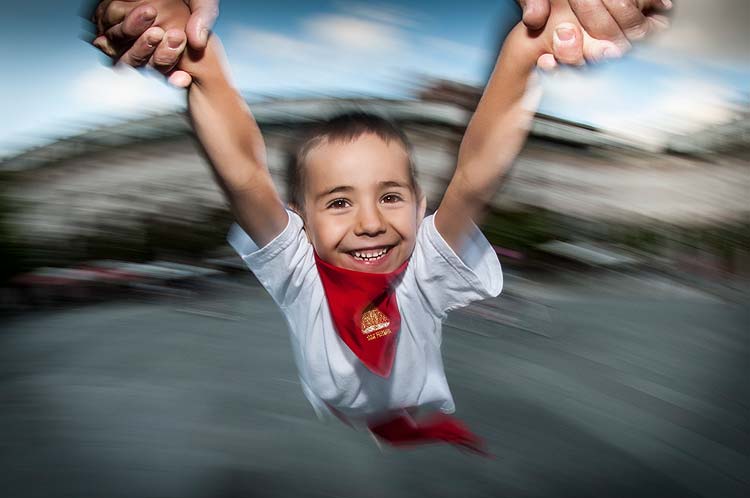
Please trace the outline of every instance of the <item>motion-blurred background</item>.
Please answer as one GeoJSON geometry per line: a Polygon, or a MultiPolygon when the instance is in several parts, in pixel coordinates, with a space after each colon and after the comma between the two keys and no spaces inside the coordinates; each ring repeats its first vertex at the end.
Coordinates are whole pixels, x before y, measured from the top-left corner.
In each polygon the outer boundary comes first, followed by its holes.
{"type": "MultiPolygon", "coordinates": [[[[750,490],[748,295],[750,288],[750,34],[750,6],[746,0],[675,0],[672,29],[616,63],[543,77],[546,94],[528,142],[483,228],[507,270],[504,295],[452,315],[445,329],[444,359],[461,417],[487,439],[497,459],[485,462],[444,447],[381,453],[365,434],[317,421],[298,387],[283,318],[223,239],[232,220],[189,131],[181,92],[136,71],[112,70],[80,36],[86,29],[78,0],[46,1],[4,4],[1,19],[0,226],[0,487],[8,497],[43,496],[512,496],[745,496],[750,490]]],[[[385,3],[222,0],[217,32],[222,36],[237,84],[246,94],[267,141],[270,167],[280,187],[296,135],[316,120],[353,108],[380,113],[400,123],[413,143],[419,179],[434,209],[453,169],[460,139],[505,33],[520,17],[514,1],[417,1],[385,3]]]]}

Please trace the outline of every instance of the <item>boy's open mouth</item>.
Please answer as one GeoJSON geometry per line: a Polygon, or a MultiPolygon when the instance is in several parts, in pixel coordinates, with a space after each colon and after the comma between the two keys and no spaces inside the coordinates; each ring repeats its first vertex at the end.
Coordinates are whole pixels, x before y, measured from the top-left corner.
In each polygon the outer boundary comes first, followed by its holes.
{"type": "Polygon", "coordinates": [[[378,261],[384,258],[393,246],[389,246],[387,247],[383,247],[350,251],[348,252],[355,260],[367,263],[373,263],[378,261]]]}

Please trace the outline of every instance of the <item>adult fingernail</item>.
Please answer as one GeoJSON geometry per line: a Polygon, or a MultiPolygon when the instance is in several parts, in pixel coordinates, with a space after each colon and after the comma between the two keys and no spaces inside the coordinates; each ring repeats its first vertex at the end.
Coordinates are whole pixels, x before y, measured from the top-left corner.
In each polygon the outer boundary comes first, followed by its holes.
{"type": "Polygon", "coordinates": [[[572,41],[575,37],[575,31],[570,28],[557,28],[555,31],[555,35],[559,41],[564,42],[568,42],[572,41]]]}
{"type": "Polygon", "coordinates": [[[179,48],[182,43],[182,41],[181,37],[174,35],[168,35],[167,43],[169,48],[175,49],[179,48]]]}
{"type": "Polygon", "coordinates": [[[664,9],[671,9],[673,5],[672,1],[670,0],[661,0],[662,5],[664,9]]]}
{"type": "Polygon", "coordinates": [[[209,31],[205,28],[201,28],[199,36],[200,40],[203,44],[206,44],[208,40],[209,31]]]}

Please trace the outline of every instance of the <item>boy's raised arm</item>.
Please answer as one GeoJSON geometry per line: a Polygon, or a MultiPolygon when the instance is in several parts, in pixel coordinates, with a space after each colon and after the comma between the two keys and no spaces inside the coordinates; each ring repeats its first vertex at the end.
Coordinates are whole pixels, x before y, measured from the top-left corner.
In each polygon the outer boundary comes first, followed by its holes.
{"type": "MultiPolygon", "coordinates": [[[[616,48],[611,43],[594,40],[583,31],[576,16],[591,23],[596,13],[592,11],[588,13],[581,8],[582,3],[569,0],[550,0],[550,13],[543,31],[530,31],[522,24],[517,25],[506,39],[489,82],[462,141],[456,170],[435,216],[435,226],[452,248],[457,251],[475,223],[479,222],[483,212],[498,188],[501,180],[522,148],[532,122],[533,115],[539,96],[537,91],[536,99],[526,93],[536,63],[545,61],[548,68],[557,63],[549,64],[550,53],[561,63],[577,65],[584,63],[584,58],[598,60],[622,53],[616,50],[607,54],[608,49],[616,48]],[[575,12],[571,8],[571,3],[579,7],[575,12]]],[[[627,12],[637,24],[644,19],[662,28],[667,26],[666,18],[660,14],[671,7],[670,1],[640,0],[636,3],[623,2],[613,11],[621,14],[623,23],[627,12]]]]}
{"type": "Polygon", "coordinates": [[[455,251],[460,251],[463,242],[480,218],[497,190],[504,175],[510,167],[522,148],[532,122],[536,104],[527,92],[538,57],[547,51],[541,39],[531,36],[524,25],[518,24],[506,38],[491,77],[475,112],[467,128],[460,147],[456,170],[435,215],[435,226],[446,241],[455,251]]]}
{"type": "Polygon", "coordinates": [[[244,100],[230,82],[224,63],[223,49],[216,36],[210,36],[206,50],[200,53],[189,51],[182,58],[179,68],[188,72],[194,80],[188,91],[188,110],[197,136],[212,167],[217,180],[227,196],[237,221],[259,247],[263,247],[285,229],[288,219],[284,206],[276,190],[267,166],[265,146],[260,130],[244,100]]]}

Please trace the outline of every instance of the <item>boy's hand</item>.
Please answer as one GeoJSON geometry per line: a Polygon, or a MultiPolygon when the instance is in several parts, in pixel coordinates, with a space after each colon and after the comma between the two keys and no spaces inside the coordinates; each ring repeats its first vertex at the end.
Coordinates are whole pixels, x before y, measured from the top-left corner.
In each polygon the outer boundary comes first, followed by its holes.
{"type": "Polygon", "coordinates": [[[193,50],[203,50],[206,46],[208,35],[218,14],[218,0],[102,0],[92,17],[97,29],[97,37],[93,43],[98,48],[118,62],[138,67],[148,64],[168,76],[171,84],[184,87],[189,86],[191,79],[187,73],[173,70],[188,43],[193,50]]]}

